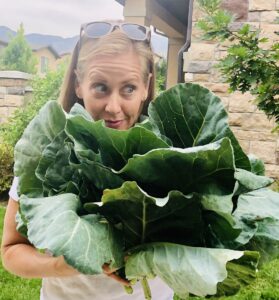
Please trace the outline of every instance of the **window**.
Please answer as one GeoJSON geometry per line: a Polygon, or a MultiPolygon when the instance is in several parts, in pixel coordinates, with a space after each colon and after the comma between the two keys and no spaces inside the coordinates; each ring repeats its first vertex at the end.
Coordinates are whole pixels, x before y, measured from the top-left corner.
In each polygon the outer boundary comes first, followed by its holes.
{"type": "Polygon", "coordinates": [[[46,73],[48,69],[48,67],[49,61],[47,57],[42,56],[41,59],[41,73],[46,73]]]}

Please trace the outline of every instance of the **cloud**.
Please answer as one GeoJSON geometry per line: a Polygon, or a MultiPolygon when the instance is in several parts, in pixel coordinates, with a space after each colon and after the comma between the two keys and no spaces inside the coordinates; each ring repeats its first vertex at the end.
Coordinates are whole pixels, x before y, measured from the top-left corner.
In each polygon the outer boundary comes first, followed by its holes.
{"type": "Polygon", "coordinates": [[[40,33],[53,35],[57,35],[65,37],[70,37],[78,34],[80,26],[83,23],[96,20],[109,19],[123,19],[123,7],[114,0],[8,0],[10,1],[0,0],[0,11],[6,13],[1,13],[0,25],[9,27],[14,30],[18,28],[20,23],[23,22],[26,34],[31,33],[40,33]]]}

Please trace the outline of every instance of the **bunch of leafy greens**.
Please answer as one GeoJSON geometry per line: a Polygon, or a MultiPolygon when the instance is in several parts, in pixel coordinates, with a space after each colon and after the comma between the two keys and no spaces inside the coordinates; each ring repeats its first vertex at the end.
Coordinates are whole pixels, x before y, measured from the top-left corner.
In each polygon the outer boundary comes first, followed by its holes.
{"type": "Polygon", "coordinates": [[[19,178],[20,213],[17,217],[19,231],[27,235],[32,244],[39,249],[49,249],[55,256],[63,255],[69,264],[86,274],[98,274],[102,272],[102,265],[106,263],[125,272],[125,276],[131,281],[142,280],[146,299],[152,299],[146,282],[157,275],[173,289],[176,299],[186,299],[189,294],[200,295],[230,295],[255,278],[259,256],[264,260],[277,255],[279,243],[279,194],[266,188],[273,180],[263,176],[263,166],[260,160],[246,156],[228,125],[227,115],[220,100],[208,90],[196,84],[180,84],[163,93],[150,104],[147,118],[125,132],[105,127],[103,121],[94,121],[81,105],[76,104],[69,114],[65,113],[57,102],[53,101],[47,103],[29,125],[15,148],[15,173],[19,178]]]}

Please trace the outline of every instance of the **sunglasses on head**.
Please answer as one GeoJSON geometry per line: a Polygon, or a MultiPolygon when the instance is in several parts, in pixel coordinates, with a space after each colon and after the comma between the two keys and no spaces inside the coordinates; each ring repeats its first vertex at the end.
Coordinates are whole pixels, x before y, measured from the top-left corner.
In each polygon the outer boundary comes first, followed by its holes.
{"type": "Polygon", "coordinates": [[[101,22],[92,22],[84,24],[81,26],[80,35],[80,39],[84,35],[89,38],[99,38],[108,34],[115,30],[117,28],[126,34],[131,40],[140,41],[145,41],[150,42],[151,34],[150,30],[149,28],[142,25],[135,24],[131,23],[123,23],[117,24],[119,23],[101,22]]]}

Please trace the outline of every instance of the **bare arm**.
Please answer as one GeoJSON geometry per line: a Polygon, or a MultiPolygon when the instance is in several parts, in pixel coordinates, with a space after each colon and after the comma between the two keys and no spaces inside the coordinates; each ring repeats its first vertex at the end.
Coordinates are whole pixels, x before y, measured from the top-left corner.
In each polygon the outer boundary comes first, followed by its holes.
{"type": "MultiPolygon", "coordinates": [[[[16,227],[15,217],[19,207],[19,203],[11,199],[10,199],[8,204],[4,221],[4,228],[1,249],[3,264],[8,271],[16,275],[27,278],[59,277],[64,276],[71,276],[80,274],[78,271],[67,264],[62,256],[56,257],[52,257],[46,254],[39,253],[29,242],[27,239],[23,237],[17,232],[16,227]]],[[[111,270],[106,263],[103,268],[105,274],[119,282],[125,285],[129,285],[129,282],[121,278],[114,273],[115,270],[111,270]]]]}
{"type": "Polygon", "coordinates": [[[29,242],[29,241],[20,235],[16,230],[16,226],[15,217],[19,206],[17,202],[10,198],[8,205],[4,221],[4,225],[1,249],[3,264],[8,271],[16,275],[27,278],[32,278],[55,277],[76,275],[79,274],[77,270],[65,263],[63,256],[57,257],[52,257],[46,254],[39,253],[29,242]]]}

